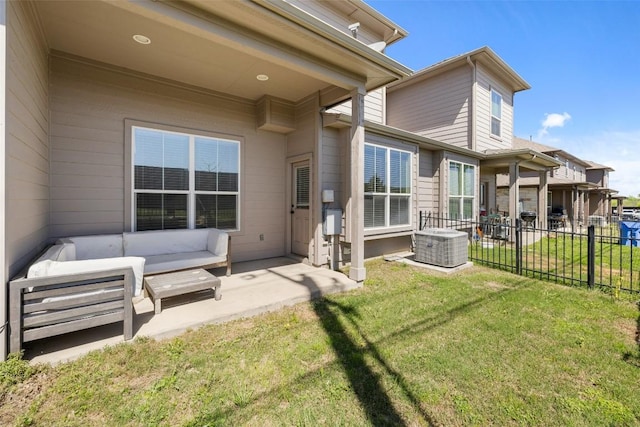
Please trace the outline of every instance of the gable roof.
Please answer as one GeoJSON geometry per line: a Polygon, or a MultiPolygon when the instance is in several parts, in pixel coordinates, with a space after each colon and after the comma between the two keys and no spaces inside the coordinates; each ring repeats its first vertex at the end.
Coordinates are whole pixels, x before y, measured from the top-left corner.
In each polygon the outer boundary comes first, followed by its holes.
{"type": "Polygon", "coordinates": [[[488,46],[485,46],[478,49],[449,58],[418,71],[400,81],[389,84],[387,89],[391,90],[405,86],[410,83],[433,77],[447,71],[464,65],[468,65],[468,61],[479,62],[485,66],[507,83],[514,92],[530,89],[531,87],[526,81],[488,46]]]}
{"type": "Polygon", "coordinates": [[[587,167],[587,170],[601,170],[614,171],[614,169],[612,167],[587,160],[587,163],[591,164],[589,165],[591,166],[587,167]]]}
{"type": "Polygon", "coordinates": [[[572,161],[577,164],[581,165],[588,168],[592,165],[590,163],[575,156],[559,148],[554,147],[528,140],[522,138],[514,137],[512,143],[513,148],[528,148],[552,156],[559,153],[563,157],[572,161]]]}

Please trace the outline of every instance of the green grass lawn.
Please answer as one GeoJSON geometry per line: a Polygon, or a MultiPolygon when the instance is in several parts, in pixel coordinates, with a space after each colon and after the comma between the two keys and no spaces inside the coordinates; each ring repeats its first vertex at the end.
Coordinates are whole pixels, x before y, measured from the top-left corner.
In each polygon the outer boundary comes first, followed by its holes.
{"type": "MultiPolygon", "coordinates": [[[[523,241],[522,267],[524,275],[552,280],[562,284],[586,285],[588,274],[587,268],[588,250],[587,238],[569,233],[549,233],[551,234],[536,241],[523,241]]],[[[618,238],[597,234],[595,241],[595,252],[594,277],[596,286],[615,294],[623,293],[632,294],[632,298],[637,297],[640,290],[640,248],[618,244],[618,238]]],[[[498,266],[508,271],[515,271],[516,255],[514,245],[503,241],[486,239],[482,241],[474,241],[469,247],[469,258],[477,263],[498,266]]]]}
{"type": "Polygon", "coordinates": [[[93,353],[77,361],[53,367],[36,366],[32,373],[20,360],[0,364],[0,425],[140,426],[159,425],[176,426],[251,425],[256,426],[315,425],[577,425],[640,425],[640,350],[636,340],[640,325],[638,305],[603,294],[553,284],[479,267],[448,276],[381,260],[368,263],[368,278],[362,289],[285,309],[272,314],[200,329],[168,341],[140,340],[93,353]]]}

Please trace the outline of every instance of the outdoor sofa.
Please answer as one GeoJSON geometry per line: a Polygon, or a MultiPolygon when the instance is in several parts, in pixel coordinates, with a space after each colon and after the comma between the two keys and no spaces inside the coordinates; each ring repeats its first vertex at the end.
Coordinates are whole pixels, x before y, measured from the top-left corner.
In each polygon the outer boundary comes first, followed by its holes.
{"type": "Polygon", "coordinates": [[[231,265],[229,253],[230,237],[224,230],[207,229],[149,231],[115,234],[71,237],[60,239],[32,262],[24,272],[9,283],[10,305],[9,322],[10,334],[10,352],[18,352],[25,342],[115,322],[123,321],[124,340],[132,339],[133,306],[132,298],[142,293],[144,275],[201,267],[209,268],[226,266],[226,276],[231,275],[231,265]]]}

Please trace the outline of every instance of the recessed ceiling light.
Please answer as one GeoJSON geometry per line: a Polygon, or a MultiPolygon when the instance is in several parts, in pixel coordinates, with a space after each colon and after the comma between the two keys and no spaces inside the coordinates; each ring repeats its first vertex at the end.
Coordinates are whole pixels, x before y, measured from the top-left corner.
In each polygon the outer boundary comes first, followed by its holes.
{"type": "Polygon", "coordinates": [[[264,74],[259,74],[256,76],[257,80],[262,81],[266,81],[270,78],[266,75],[264,74]]]}
{"type": "Polygon", "coordinates": [[[147,45],[151,43],[151,40],[147,37],[143,35],[137,34],[133,36],[133,39],[137,42],[141,44],[147,45]]]}

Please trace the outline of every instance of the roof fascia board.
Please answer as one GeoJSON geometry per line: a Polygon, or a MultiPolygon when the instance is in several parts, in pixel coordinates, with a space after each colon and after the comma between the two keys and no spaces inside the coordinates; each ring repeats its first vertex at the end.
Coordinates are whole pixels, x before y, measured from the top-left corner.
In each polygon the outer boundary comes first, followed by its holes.
{"type": "Polygon", "coordinates": [[[530,89],[530,85],[493,51],[489,47],[485,47],[447,59],[418,71],[411,76],[400,81],[389,85],[387,90],[392,90],[409,85],[415,82],[435,76],[455,68],[463,66],[468,66],[467,58],[485,63],[491,67],[494,67],[492,71],[509,84],[515,92],[530,89]]]}
{"type": "Polygon", "coordinates": [[[488,60],[492,63],[490,64],[500,72],[497,74],[503,78],[508,78],[508,82],[512,85],[515,92],[531,89],[531,87],[522,77],[491,49],[485,46],[477,51],[477,53],[471,55],[473,59],[474,57],[481,61],[488,60]]]}
{"type": "Polygon", "coordinates": [[[516,160],[532,162],[549,167],[557,167],[563,164],[559,161],[552,157],[534,150],[525,148],[520,149],[506,150],[497,153],[485,153],[484,156],[485,164],[496,163],[500,161],[511,160],[516,160]]]}

